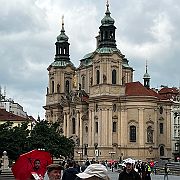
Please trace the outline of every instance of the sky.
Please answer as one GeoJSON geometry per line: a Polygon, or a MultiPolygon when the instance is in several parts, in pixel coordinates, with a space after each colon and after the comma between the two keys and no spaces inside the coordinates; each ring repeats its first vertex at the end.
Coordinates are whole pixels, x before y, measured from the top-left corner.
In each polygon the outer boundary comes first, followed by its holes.
{"type": "MultiPolygon", "coordinates": [[[[54,61],[56,37],[60,34],[62,14],[64,15],[65,31],[69,38],[70,48],[70,57],[76,68],[79,64],[79,60],[86,54],[94,51],[96,47],[96,42],[95,38],[98,34],[99,28],[102,19],[106,10],[106,0],[0,0],[0,85],[6,92],[6,97],[11,98],[16,102],[23,106],[24,110],[36,119],[40,115],[41,119],[45,119],[45,112],[42,107],[45,103],[46,88],[48,85],[48,74],[47,67],[54,61]]],[[[129,65],[134,68],[134,81],[139,81],[143,84],[143,76],[145,72],[146,60],[148,65],[148,72],[151,77],[151,87],[158,88],[162,85],[173,87],[180,87],[180,31],[180,0],[174,0],[109,0],[111,16],[115,21],[117,46],[129,61],[129,65]]]]}

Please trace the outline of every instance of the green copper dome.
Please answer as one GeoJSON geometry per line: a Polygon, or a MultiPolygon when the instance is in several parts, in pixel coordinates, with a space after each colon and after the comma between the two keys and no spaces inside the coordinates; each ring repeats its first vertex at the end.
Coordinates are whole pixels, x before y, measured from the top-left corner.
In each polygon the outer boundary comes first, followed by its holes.
{"type": "Polygon", "coordinates": [[[111,14],[109,10],[109,4],[105,5],[107,6],[107,11],[106,9],[105,17],[101,20],[101,24],[104,26],[114,25],[114,21],[115,23],[114,19],[109,15],[111,14]]]}
{"type": "Polygon", "coordinates": [[[64,22],[62,22],[62,27],[61,32],[59,36],[57,36],[57,41],[60,42],[67,42],[69,38],[68,37],[65,33],[64,26],[64,22]]]}
{"type": "Polygon", "coordinates": [[[143,77],[143,79],[150,79],[150,76],[147,71],[147,63],[146,65],[146,71],[143,77]]]}
{"type": "Polygon", "coordinates": [[[145,73],[143,77],[144,78],[149,78],[150,80],[150,75],[147,73],[145,73]]]}

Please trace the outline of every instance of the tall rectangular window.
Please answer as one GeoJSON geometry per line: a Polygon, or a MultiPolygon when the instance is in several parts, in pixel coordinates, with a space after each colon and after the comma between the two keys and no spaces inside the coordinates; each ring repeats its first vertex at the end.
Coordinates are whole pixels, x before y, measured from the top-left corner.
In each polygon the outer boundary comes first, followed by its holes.
{"type": "Polygon", "coordinates": [[[130,126],[130,142],[136,142],[136,126],[130,126]]]}
{"type": "Polygon", "coordinates": [[[163,134],[163,123],[160,123],[160,128],[159,126],[160,130],[160,134],[163,134]]]}
{"type": "Polygon", "coordinates": [[[116,132],[116,124],[118,123],[114,122],[113,123],[113,132],[116,132]]]}
{"type": "Polygon", "coordinates": [[[98,122],[95,122],[95,132],[98,133],[98,122]]]}

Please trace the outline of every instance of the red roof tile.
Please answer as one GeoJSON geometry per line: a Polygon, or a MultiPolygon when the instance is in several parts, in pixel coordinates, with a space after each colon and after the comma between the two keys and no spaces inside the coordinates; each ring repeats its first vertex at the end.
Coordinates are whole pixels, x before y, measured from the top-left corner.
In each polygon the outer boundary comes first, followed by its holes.
{"type": "Polygon", "coordinates": [[[153,90],[152,89],[148,89],[142,85],[139,81],[135,82],[126,83],[126,88],[125,93],[126,91],[126,96],[153,96],[158,98],[161,99],[161,98],[158,93],[157,93],[153,90]]]}
{"type": "Polygon", "coordinates": [[[29,119],[25,118],[19,116],[6,111],[5,109],[0,109],[0,121],[26,121],[29,119]]]}
{"type": "Polygon", "coordinates": [[[162,88],[159,92],[159,94],[165,94],[169,93],[174,94],[178,94],[179,93],[178,89],[173,87],[174,88],[163,87],[165,88],[162,88]]]}

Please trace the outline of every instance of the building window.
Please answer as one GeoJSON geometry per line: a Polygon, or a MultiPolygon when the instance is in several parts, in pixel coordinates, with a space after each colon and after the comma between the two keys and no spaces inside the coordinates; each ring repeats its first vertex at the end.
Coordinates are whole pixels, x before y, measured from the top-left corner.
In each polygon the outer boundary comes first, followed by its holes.
{"type": "Polygon", "coordinates": [[[82,89],[85,89],[85,77],[83,75],[82,80],[82,89]]]}
{"type": "Polygon", "coordinates": [[[113,110],[115,113],[116,109],[116,104],[113,104],[113,110]]]}
{"type": "Polygon", "coordinates": [[[160,146],[160,156],[164,156],[164,147],[162,146],[160,146]]]}
{"type": "Polygon", "coordinates": [[[95,108],[97,113],[98,109],[98,104],[97,103],[95,108]]]}
{"type": "Polygon", "coordinates": [[[115,68],[112,72],[112,84],[116,84],[116,71],[115,68]]]}
{"type": "Polygon", "coordinates": [[[100,71],[98,69],[96,72],[97,80],[97,84],[101,83],[100,82],[100,71]]]}
{"type": "Polygon", "coordinates": [[[67,93],[69,93],[69,81],[67,79],[65,84],[66,92],[67,93]]]}
{"type": "Polygon", "coordinates": [[[160,123],[160,128],[159,126],[160,130],[160,134],[163,134],[163,123],[160,123]]]}
{"type": "Polygon", "coordinates": [[[87,134],[88,132],[88,127],[86,125],[85,130],[87,134]]]}
{"type": "Polygon", "coordinates": [[[73,118],[72,121],[72,134],[75,134],[75,118],[73,118]]]}
{"type": "Polygon", "coordinates": [[[136,142],[136,126],[130,126],[130,142],[136,142]]]}
{"type": "Polygon", "coordinates": [[[54,93],[54,81],[52,81],[52,93],[54,93]]]}
{"type": "Polygon", "coordinates": [[[98,122],[95,122],[95,132],[98,133],[98,122]]]}
{"type": "Polygon", "coordinates": [[[151,126],[150,125],[147,129],[147,142],[149,143],[153,143],[153,131],[151,126]]]}
{"type": "Polygon", "coordinates": [[[115,122],[113,122],[113,132],[116,132],[117,123],[115,122]]]}

